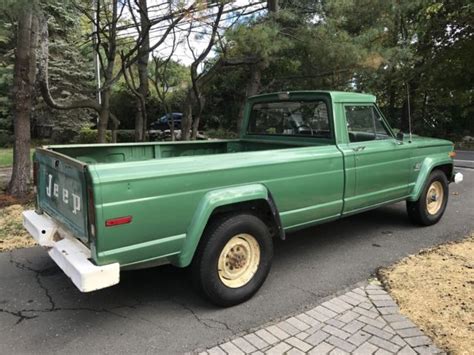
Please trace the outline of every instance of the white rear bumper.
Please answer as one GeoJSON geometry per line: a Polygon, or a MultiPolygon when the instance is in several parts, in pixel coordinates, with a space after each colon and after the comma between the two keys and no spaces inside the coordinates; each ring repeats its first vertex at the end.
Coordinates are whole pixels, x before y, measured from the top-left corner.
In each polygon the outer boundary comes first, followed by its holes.
{"type": "Polygon", "coordinates": [[[63,230],[50,218],[44,214],[37,214],[34,210],[23,211],[23,225],[37,242],[40,245],[48,248],[48,254],[71,280],[81,292],[88,292],[108,287],[118,283],[120,274],[120,265],[116,263],[99,266],[95,265],[89,260],[91,256],[90,250],[78,240],[63,230]]]}

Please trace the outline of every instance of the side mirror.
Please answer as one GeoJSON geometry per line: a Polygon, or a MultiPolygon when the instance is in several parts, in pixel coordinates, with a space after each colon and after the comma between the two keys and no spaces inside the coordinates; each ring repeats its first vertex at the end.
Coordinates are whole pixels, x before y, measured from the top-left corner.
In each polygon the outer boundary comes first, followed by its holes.
{"type": "Polygon", "coordinates": [[[404,135],[402,131],[399,131],[396,135],[396,139],[400,141],[403,141],[404,135]]]}

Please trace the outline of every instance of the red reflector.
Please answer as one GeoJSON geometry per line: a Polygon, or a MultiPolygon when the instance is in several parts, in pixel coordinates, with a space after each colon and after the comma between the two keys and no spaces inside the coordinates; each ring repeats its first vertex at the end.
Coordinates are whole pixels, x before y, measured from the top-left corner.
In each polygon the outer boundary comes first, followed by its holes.
{"type": "Polygon", "coordinates": [[[122,217],[111,219],[106,220],[105,224],[107,228],[108,227],[119,225],[126,224],[130,223],[132,220],[132,216],[125,216],[127,217],[122,217]]]}

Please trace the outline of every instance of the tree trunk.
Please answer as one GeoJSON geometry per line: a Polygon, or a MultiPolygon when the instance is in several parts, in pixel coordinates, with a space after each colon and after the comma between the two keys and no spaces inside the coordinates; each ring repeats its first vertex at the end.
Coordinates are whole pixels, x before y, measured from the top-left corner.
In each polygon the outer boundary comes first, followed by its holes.
{"type": "MultiPolygon", "coordinates": [[[[117,31],[116,27],[119,19],[118,10],[118,0],[113,0],[111,3],[112,16],[111,23],[107,39],[108,39],[108,43],[106,55],[107,60],[107,64],[105,68],[102,68],[105,84],[111,81],[114,75],[115,62],[117,53],[117,31]]],[[[110,105],[110,101],[112,90],[111,86],[109,85],[103,89],[101,97],[101,103],[98,126],[98,143],[106,143],[106,135],[110,116],[111,118],[110,105]]],[[[113,119],[112,142],[116,143],[116,132],[119,122],[115,119],[113,119]]]]}
{"type": "Polygon", "coordinates": [[[174,116],[172,113],[171,107],[169,107],[167,103],[163,100],[165,102],[164,104],[165,114],[166,116],[170,115],[171,121],[170,129],[171,141],[175,141],[176,140],[175,131],[175,125],[174,116]]]}
{"type": "MultiPolygon", "coordinates": [[[[256,95],[260,89],[261,83],[262,71],[268,67],[268,63],[261,62],[251,67],[250,78],[246,88],[246,97],[256,95]]],[[[279,12],[279,0],[267,0],[267,8],[270,14],[275,14],[279,12]]],[[[241,127],[243,119],[244,110],[242,106],[239,111],[239,115],[237,119],[237,131],[240,132],[241,127]]]]}
{"type": "Polygon", "coordinates": [[[38,23],[37,18],[33,16],[33,4],[28,4],[22,10],[18,22],[17,43],[15,55],[13,97],[14,103],[14,136],[13,165],[12,176],[8,188],[8,193],[16,197],[24,197],[28,192],[28,184],[30,180],[30,142],[31,138],[30,131],[30,117],[34,92],[34,85],[36,73],[36,58],[35,54],[37,42],[37,37],[38,23]]]}
{"type": "Polygon", "coordinates": [[[393,86],[394,85],[390,85],[389,94],[389,99],[388,116],[391,122],[396,122],[395,115],[395,102],[396,98],[395,94],[395,90],[393,86]]]}
{"type": "Polygon", "coordinates": [[[192,127],[191,138],[192,140],[196,140],[198,132],[198,130],[202,114],[203,111],[206,103],[206,99],[204,95],[199,98],[199,110],[196,114],[192,122],[192,127]]]}
{"type": "Polygon", "coordinates": [[[400,126],[400,131],[407,133],[410,129],[410,125],[413,130],[413,126],[410,122],[410,117],[413,123],[413,114],[416,108],[415,103],[415,98],[417,91],[418,84],[414,82],[411,83],[409,83],[408,96],[404,100],[402,108],[402,112],[400,126]]]}
{"type": "Polygon", "coordinates": [[[136,141],[144,141],[146,137],[147,116],[146,107],[146,100],[149,94],[148,73],[148,66],[150,46],[149,31],[150,24],[148,16],[148,11],[147,0],[139,0],[140,25],[142,33],[145,33],[143,40],[137,52],[137,65],[139,81],[138,93],[141,97],[137,97],[137,111],[135,125],[135,137],[136,141]]]}
{"type": "Polygon", "coordinates": [[[143,118],[142,105],[141,101],[139,97],[136,97],[136,110],[137,110],[135,118],[135,141],[140,142],[144,140],[143,135],[143,118]]]}
{"type": "Polygon", "coordinates": [[[239,134],[240,134],[242,127],[244,116],[245,105],[246,101],[246,97],[244,97],[239,99],[238,100],[239,110],[238,112],[236,126],[236,133],[239,134]]]}
{"type": "Polygon", "coordinates": [[[278,0],[268,0],[267,3],[267,5],[268,11],[273,13],[278,12],[279,9],[279,5],[278,0]]]}
{"type": "Polygon", "coordinates": [[[190,131],[192,127],[192,123],[193,107],[194,99],[193,90],[191,87],[188,91],[186,99],[185,106],[182,119],[181,128],[181,140],[189,140],[190,138],[190,131]]]}
{"type": "Polygon", "coordinates": [[[237,124],[237,133],[240,132],[244,117],[244,108],[247,97],[255,95],[259,93],[261,86],[261,75],[262,69],[261,64],[256,64],[251,67],[250,77],[246,87],[245,96],[244,100],[242,101],[240,106],[237,124]]]}
{"type": "Polygon", "coordinates": [[[106,135],[107,131],[109,118],[110,114],[110,97],[111,93],[109,89],[107,89],[102,92],[102,98],[101,109],[99,114],[98,129],[98,143],[107,143],[106,139],[106,135]]]}
{"type": "Polygon", "coordinates": [[[200,114],[198,114],[193,121],[192,126],[191,138],[192,140],[196,140],[198,132],[198,129],[200,121],[200,114]]]}

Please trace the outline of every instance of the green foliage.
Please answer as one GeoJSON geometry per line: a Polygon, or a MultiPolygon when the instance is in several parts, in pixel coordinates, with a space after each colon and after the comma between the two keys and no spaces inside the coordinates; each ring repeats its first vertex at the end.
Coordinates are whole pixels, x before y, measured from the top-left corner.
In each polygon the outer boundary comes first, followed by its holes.
{"type": "Polygon", "coordinates": [[[208,129],[210,130],[206,130],[206,135],[208,138],[215,139],[234,139],[238,138],[238,134],[235,132],[222,129],[208,129]]]}
{"type": "Polygon", "coordinates": [[[0,21],[0,130],[7,130],[12,132],[12,116],[11,112],[12,106],[10,89],[11,90],[13,79],[13,64],[15,40],[15,35],[14,31],[15,27],[15,15],[18,9],[15,10],[14,4],[8,4],[10,7],[10,12],[3,13],[2,21],[0,21]]]}
{"type": "MultiPolygon", "coordinates": [[[[35,1],[33,6],[37,6],[36,11],[42,11],[48,19],[48,24],[50,35],[50,53],[49,76],[51,91],[54,97],[58,99],[66,99],[73,95],[86,97],[92,92],[93,76],[93,66],[90,51],[85,51],[81,44],[84,40],[82,24],[83,17],[73,2],[57,0],[45,0],[43,1],[35,1]]],[[[3,13],[4,17],[0,23],[0,128],[12,132],[13,115],[12,110],[11,88],[13,79],[13,67],[15,40],[15,35],[17,16],[27,2],[26,0],[17,1],[5,0],[8,11],[3,13]]],[[[89,112],[85,110],[59,111],[51,109],[42,101],[40,93],[37,92],[32,118],[32,130],[33,136],[40,131],[42,126],[55,126],[52,139],[57,143],[69,143],[77,133],[75,133],[91,119],[89,112]]]]}
{"type": "MultiPolygon", "coordinates": [[[[75,138],[75,142],[73,143],[82,144],[92,144],[97,143],[98,133],[98,132],[99,131],[88,128],[82,128],[79,133],[79,135],[75,138]]],[[[112,136],[110,131],[107,131],[106,136],[106,142],[109,143],[112,141],[112,136]]]]}
{"type": "Polygon", "coordinates": [[[266,21],[268,22],[250,23],[245,23],[240,25],[226,34],[226,38],[229,43],[230,49],[227,54],[230,57],[234,57],[238,58],[243,57],[257,58],[263,61],[271,61],[273,55],[290,45],[290,41],[280,33],[281,28],[274,21],[266,21]]]}
{"type": "Polygon", "coordinates": [[[13,137],[10,131],[6,130],[0,129],[0,148],[6,148],[11,146],[13,142],[13,137]]]}
{"type": "MultiPolygon", "coordinates": [[[[49,77],[51,93],[58,100],[67,100],[71,98],[89,97],[93,91],[93,64],[90,45],[86,46],[81,45],[84,41],[84,34],[82,24],[83,16],[73,2],[57,0],[49,0],[42,3],[44,12],[48,18],[50,59],[49,64],[49,77]]],[[[88,125],[93,113],[84,109],[61,111],[52,109],[45,104],[38,93],[38,98],[33,119],[34,125],[51,125],[55,126],[53,141],[57,143],[69,143],[81,128],[88,125]]]]}
{"type": "Polygon", "coordinates": [[[135,140],[135,131],[133,130],[118,130],[117,133],[117,142],[123,143],[134,142],[135,140]]]}
{"type": "MultiPolygon", "coordinates": [[[[474,3],[466,0],[402,0],[398,1],[364,0],[280,0],[280,12],[240,21],[223,35],[224,50],[216,49],[213,64],[220,55],[231,61],[247,60],[250,64],[224,67],[205,88],[206,103],[202,118],[211,136],[226,137],[229,130],[235,131],[252,69],[256,66],[262,67],[260,92],[303,89],[329,89],[361,91],[375,93],[384,113],[394,126],[400,126],[407,101],[407,84],[410,89],[413,122],[415,133],[455,138],[474,134],[474,68],[472,61],[474,50],[474,3]]],[[[92,49],[87,37],[91,27],[89,20],[79,12],[75,2],[55,0],[36,1],[49,17],[50,43],[50,83],[53,96],[59,100],[74,97],[92,97],[94,90],[92,49]]],[[[152,60],[149,66],[150,77],[159,79],[154,86],[151,82],[147,106],[148,124],[163,115],[166,110],[182,113],[190,80],[188,67],[174,60],[157,59],[157,67],[152,60]]],[[[0,146],[12,133],[12,109],[11,90],[15,39],[16,15],[29,1],[4,0],[5,8],[0,26],[0,129],[9,132],[0,134],[0,146]]],[[[33,134],[42,126],[54,126],[52,141],[58,143],[69,143],[75,140],[95,143],[94,131],[82,128],[94,121],[95,114],[86,110],[58,111],[48,108],[37,94],[32,121],[33,134]]],[[[111,110],[120,121],[119,141],[131,141],[136,112],[136,99],[120,78],[113,88],[111,110]]],[[[133,46],[133,37],[124,36],[118,41],[119,52],[133,46]]],[[[137,80],[136,68],[132,68],[132,75],[137,80]]],[[[91,4],[81,0],[78,4],[91,4]]],[[[117,70],[121,64],[117,58],[117,70]]]]}
{"type": "Polygon", "coordinates": [[[125,84],[120,83],[114,90],[112,94],[110,103],[111,107],[111,111],[115,114],[117,118],[120,122],[120,129],[134,129],[135,123],[136,105],[136,101],[134,96],[129,91],[125,84]]]}
{"type": "Polygon", "coordinates": [[[12,122],[10,92],[9,92],[13,78],[13,69],[11,65],[8,65],[0,67],[0,130],[7,130],[12,132],[13,128],[12,122]]]}

